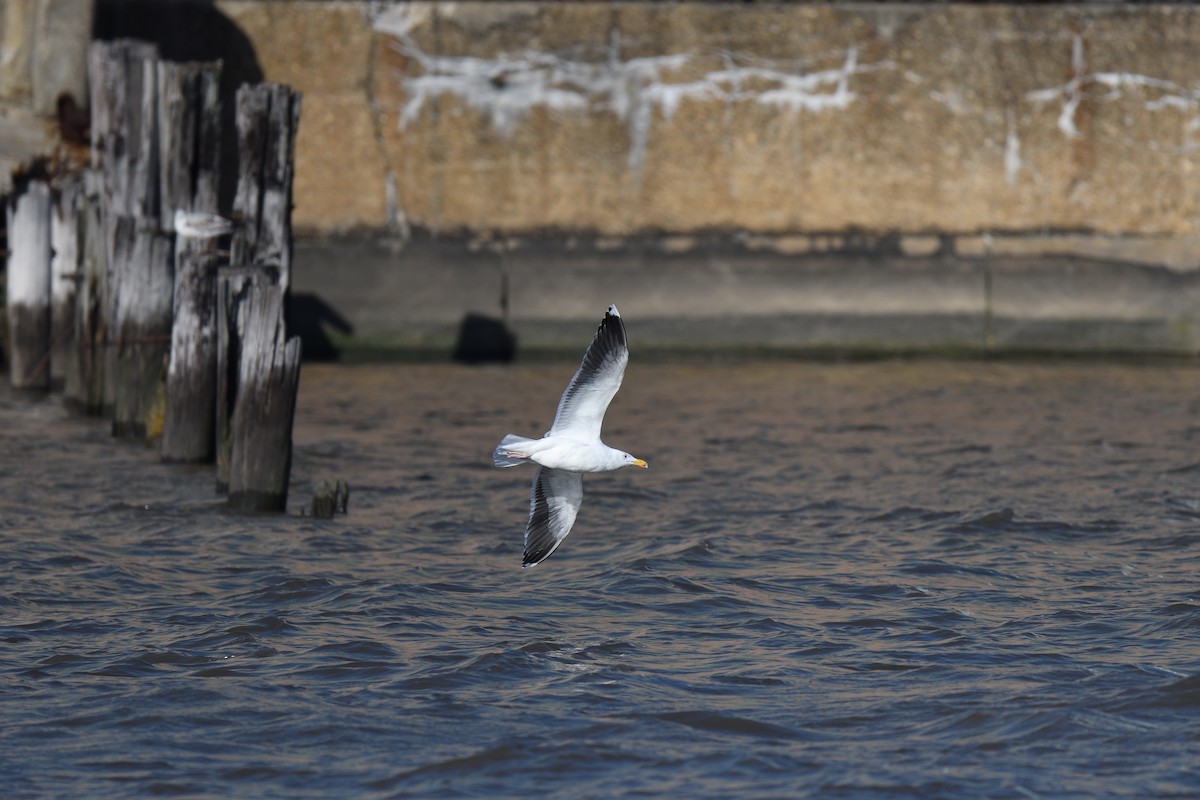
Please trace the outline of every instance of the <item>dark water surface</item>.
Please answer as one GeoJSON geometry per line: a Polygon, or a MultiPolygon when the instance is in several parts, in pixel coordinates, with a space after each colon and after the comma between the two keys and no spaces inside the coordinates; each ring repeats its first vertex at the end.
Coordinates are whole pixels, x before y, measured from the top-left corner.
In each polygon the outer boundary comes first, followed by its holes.
{"type": "Polygon", "coordinates": [[[0,388],[0,780],[5,798],[249,797],[271,798],[619,796],[889,798],[1200,797],[1200,371],[1193,365],[909,363],[855,364],[645,365],[634,362],[607,420],[606,441],[649,460],[651,469],[588,477],[576,531],[543,566],[519,569],[531,469],[493,470],[489,451],[504,432],[542,433],[574,365],[305,367],[297,426],[291,515],[243,518],[226,513],[213,493],[211,470],[161,465],[150,451],[111,440],[103,423],[66,416],[55,398],[31,399],[0,388]],[[323,522],[299,514],[316,480],[341,477],[352,485],[350,515],[323,522]]]}

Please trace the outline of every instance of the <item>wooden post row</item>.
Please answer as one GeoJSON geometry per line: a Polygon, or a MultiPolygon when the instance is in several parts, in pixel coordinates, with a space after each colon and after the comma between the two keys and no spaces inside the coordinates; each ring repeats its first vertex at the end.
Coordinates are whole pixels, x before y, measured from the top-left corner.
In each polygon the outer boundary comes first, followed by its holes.
{"type": "Polygon", "coordinates": [[[233,239],[234,266],[224,269],[209,240],[190,230],[172,238],[175,211],[215,213],[219,173],[219,65],[160,64],[152,44],[120,41],[94,44],[89,53],[92,93],[92,163],[82,176],[63,180],[53,196],[46,182],[30,181],[8,206],[11,256],[7,273],[13,385],[44,387],[52,376],[64,386],[64,400],[74,408],[111,415],[114,435],[152,439],[161,434],[165,461],[218,459],[218,488],[228,488],[231,508],[248,511],[282,510],[286,500],[300,359],[300,338],[287,336],[284,310],[292,255],[290,218],[295,138],[301,95],[279,85],[243,86],[238,95],[240,171],[234,210],[242,222],[233,239]]]}

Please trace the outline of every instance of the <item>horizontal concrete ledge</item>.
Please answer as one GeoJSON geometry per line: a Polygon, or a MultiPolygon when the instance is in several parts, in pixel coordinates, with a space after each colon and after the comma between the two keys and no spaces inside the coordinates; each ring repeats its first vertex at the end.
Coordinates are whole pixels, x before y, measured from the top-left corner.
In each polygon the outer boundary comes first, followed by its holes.
{"type": "Polygon", "coordinates": [[[608,304],[616,302],[626,320],[633,349],[644,355],[762,355],[980,354],[1193,355],[1200,349],[1200,270],[1057,253],[1007,254],[993,242],[976,256],[961,256],[942,248],[930,256],[847,248],[793,254],[743,243],[711,243],[681,248],[660,241],[572,244],[556,241],[480,245],[462,240],[425,240],[399,245],[376,241],[299,242],[295,254],[292,320],[305,337],[308,356],[354,359],[449,358],[459,343],[465,318],[493,320],[515,335],[516,357],[578,356],[608,304]]]}

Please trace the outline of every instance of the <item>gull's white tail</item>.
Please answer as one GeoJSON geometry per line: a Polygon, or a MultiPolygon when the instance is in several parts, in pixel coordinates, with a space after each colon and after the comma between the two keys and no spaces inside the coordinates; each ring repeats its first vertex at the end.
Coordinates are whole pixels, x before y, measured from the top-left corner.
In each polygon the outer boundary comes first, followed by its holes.
{"type": "Polygon", "coordinates": [[[493,462],[496,467],[513,467],[528,461],[528,455],[517,455],[523,451],[522,445],[536,440],[507,433],[493,452],[493,462]]]}

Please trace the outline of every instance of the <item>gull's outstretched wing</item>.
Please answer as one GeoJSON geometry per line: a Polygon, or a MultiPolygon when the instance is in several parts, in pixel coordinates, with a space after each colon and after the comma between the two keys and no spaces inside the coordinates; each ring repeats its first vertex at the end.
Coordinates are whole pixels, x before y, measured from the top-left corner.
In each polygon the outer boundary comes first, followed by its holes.
{"type": "Polygon", "coordinates": [[[609,404],[620,387],[629,356],[624,325],[615,305],[610,305],[578,369],[560,399],[554,422],[547,435],[563,436],[583,441],[599,440],[604,415],[609,404]]]}
{"type": "Polygon", "coordinates": [[[582,477],[580,473],[571,472],[543,467],[539,467],[532,483],[529,521],[525,530],[523,567],[531,567],[546,559],[561,543],[570,531],[582,502],[582,477]]]}

